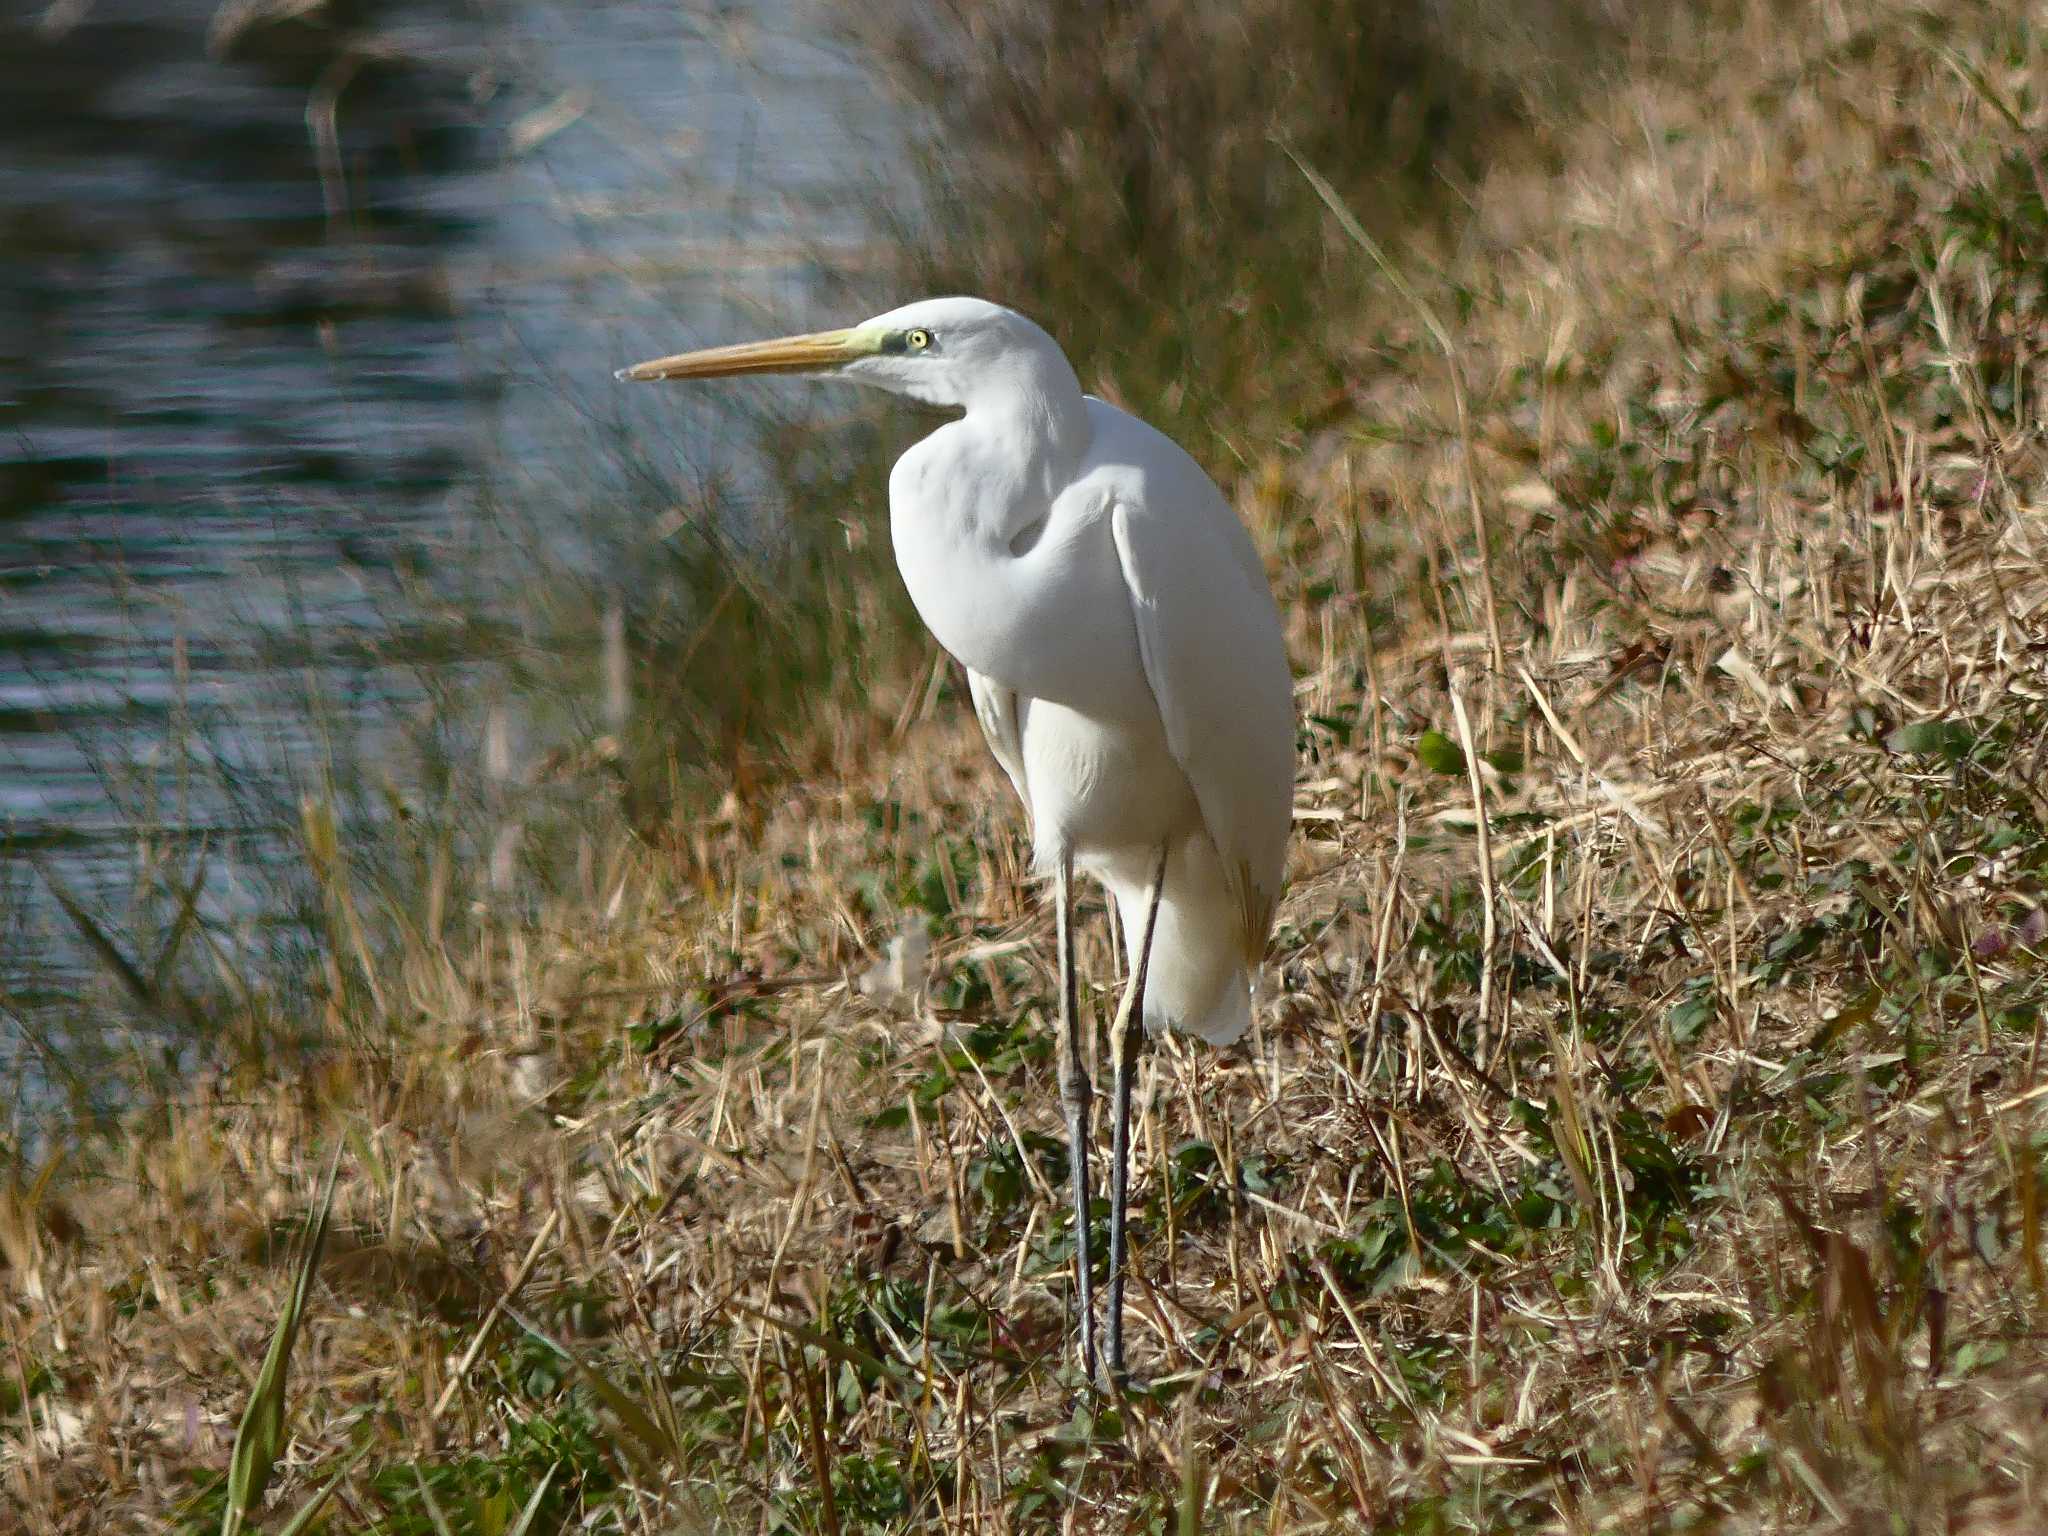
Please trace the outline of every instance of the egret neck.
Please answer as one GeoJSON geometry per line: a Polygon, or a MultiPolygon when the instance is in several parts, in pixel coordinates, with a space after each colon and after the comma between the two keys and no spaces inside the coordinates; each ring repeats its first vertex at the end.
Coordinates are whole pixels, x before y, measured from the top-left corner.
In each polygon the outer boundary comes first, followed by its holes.
{"type": "MultiPolygon", "coordinates": [[[[921,537],[980,548],[989,558],[1020,554],[1019,537],[1042,525],[1056,495],[1071,481],[1094,432],[1079,381],[1059,348],[1040,332],[1045,345],[1009,351],[994,365],[972,372],[905,380],[900,390],[933,404],[958,408],[965,413],[910,449],[891,476],[910,475],[921,494],[909,514],[916,523],[897,532],[898,554],[921,537]]],[[[899,515],[903,502],[892,495],[892,505],[899,515]]]]}
{"type": "Polygon", "coordinates": [[[1014,351],[949,401],[965,413],[910,448],[895,465],[890,482],[891,535],[899,569],[918,614],[942,647],[971,669],[1025,695],[1125,719],[1151,707],[1105,518],[1054,517],[1055,503],[1084,470],[1096,433],[1093,409],[1063,356],[1047,337],[1044,348],[1014,351]]]}

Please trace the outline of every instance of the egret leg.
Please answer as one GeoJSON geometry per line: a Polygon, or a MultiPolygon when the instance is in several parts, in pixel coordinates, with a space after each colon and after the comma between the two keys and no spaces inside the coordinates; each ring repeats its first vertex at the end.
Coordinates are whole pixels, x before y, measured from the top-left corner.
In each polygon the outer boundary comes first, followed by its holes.
{"type": "Polygon", "coordinates": [[[1132,1077],[1140,1041],[1149,957],[1166,874],[1168,849],[1162,846],[1149,888],[1133,967],[1112,1030],[1113,1070],[1113,1111],[1109,1271],[1108,1276],[1107,1354],[1110,1383],[1120,1386],[1126,1376],[1123,1339],[1123,1306],[1126,1259],[1126,1220],[1131,1122],[1132,1077]]]}
{"type": "Polygon", "coordinates": [[[1093,1384],[1096,1368],[1095,1313],[1089,1225],[1089,1125],[1092,1091],[1083,1054],[1073,929],[1072,854],[1063,852],[1057,870],[1057,941],[1060,999],[1059,1087],[1067,1121],[1074,1228],[1074,1250],[1081,1361],[1084,1379],[1093,1384]]]}

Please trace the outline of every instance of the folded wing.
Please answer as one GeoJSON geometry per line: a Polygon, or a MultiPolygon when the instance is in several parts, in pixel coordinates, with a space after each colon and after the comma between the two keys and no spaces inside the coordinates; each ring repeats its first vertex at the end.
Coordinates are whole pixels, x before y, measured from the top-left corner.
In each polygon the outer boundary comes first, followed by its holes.
{"type": "Polygon", "coordinates": [[[1170,750],[1190,781],[1235,907],[1243,958],[1249,967],[1260,963],[1280,893],[1292,810],[1294,743],[1292,688],[1277,611],[1244,531],[1218,496],[1214,509],[1156,509],[1140,499],[1120,496],[1111,510],[1114,541],[1134,614],[1145,675],[1160,711],[1170,750]]]}

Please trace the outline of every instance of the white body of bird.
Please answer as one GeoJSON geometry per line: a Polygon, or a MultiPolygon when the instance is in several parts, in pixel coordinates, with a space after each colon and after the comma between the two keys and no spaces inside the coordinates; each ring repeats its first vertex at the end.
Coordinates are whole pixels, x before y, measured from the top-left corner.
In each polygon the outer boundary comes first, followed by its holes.
{"type": "Polygon", "coordinates": [[[1212,481],[1177,444],[1142,421],[1083,392],[1063,351],[1024,315],[976,298],[947,298],[913,303],[846,330],[682,354],[622,370],[622,377],[648,380],[794,371],[832,373],[963,412],[904,453],[889,478],[895,559],[919,614],[938,642],[967,668],[979,719],[1031,818],[1037,867],[1050,874],[1064,858],[1103,881],[1118,903],[1124,932],[1135,942],[1139,904],[1162,846],[1168,858],[1144,1007],[1144,1022],[1227,1044],[1249,1026],[1250,972],[1262,956],[1282,882],[1293,778],[1293,700],[1278,615],[1252,541],[1212,481]]]}
{"type": "Polygon", "coordinates": [[[1147,1029],[1177,1028],[1219,1045],[1238,1039],[1250,1025],[1250,971],[1263,952],[1282,875],[1291,810],[1293,735],[1290,681],[1277,616],[1251,541],[1219,492],[1188,456],[1154,428],[1070,386],[1078,411],[1061,423],[1052,493],[1000,459],[1014,397],[987,398],[904,454],[891,478],[892,537],[911,599],[938,642],[965,665],[984,734],[1028,811],[1038,870],[1051,875],[1064,852],[1113,894],[1127,943],[1135,945],[1157,849],[1169,850],[1143,1008],[1147,1029]],[[974,505],[1005,508],[1001,516],[965,514],[974,505]]]}
{"type": "Polygon", "coordinates": [[[1143,1011],[1148,1029],[1177,1028],[1222,1045],[1250,1026],[1250,972],[1263,953],[1281,883],[1291,812],[1294,734],[1289,675],[1277,612],[1251,539],[1214,484],[1176,443],[1137,418],[1084,393],[1058,344],[1028,319],[979,300],[916,303],[868,323],[951,341],[971,367],[972,384],[926,394],[965,413],[906,451],[890,476],[892,538],[898,566],[920,616],[940,644],[966,667],[983,731],[1031,817],[1036,865],[1050,875],[1064,852],[1112,892],[1128,943],[1135,945],[1156,849],[1169,849],[1143,1011]]]}
{"type": "Polygon", "coordinates": [[[1251,1024],[1251,989],[1282,886],[1293,782],[1292,688],[1277,611],[1251,539],[1214,484],[1179,446],[1144,422],[1083,392],[1061,348],[1028,318],[978,299],[953,298],[912,303],[849,329],[679,354],[622,369],[622,378],[662,380],[795,371],[843,376],[961,412],[899,458],[889,482],[893,551],[912,601],[938,643],[965,666],[981,727],[1029,813],[1037,868],[1058,880],[1062,1041],[1060,1081],[1069,1119],[1083,1369],[1094,1375],[1086,1146],[1089,1103],[1076,998],[1069,875],[1076,867],[1097,877],[1117,901],[1132,977],[1113,1035],[1116,1075],[1110,1258],[1110,1370],[1122,1373],[1122,1274],[1135,1001],[1148,1029],[1176,1028],[1221,1045],[1238,1039],[1251,1024]]]}

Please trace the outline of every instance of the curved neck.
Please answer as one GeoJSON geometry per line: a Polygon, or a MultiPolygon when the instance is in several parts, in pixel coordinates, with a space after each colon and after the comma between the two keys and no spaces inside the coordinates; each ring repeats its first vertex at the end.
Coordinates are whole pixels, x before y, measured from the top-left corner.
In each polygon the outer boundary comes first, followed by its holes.
{"type": "Polygon", "coordinates": [[[1052,349],[1048,354],[1016,359],[1016,365],[983,377],[964,401],[965,417],[983,451],[1001,453],[1005,478],[1015,477],[1015,489],[1023,499],[1037,502],[1041,510],[1070,479],[1092,439],[1092,426],[1078,379],[1062,354],[1052,349]]]}

